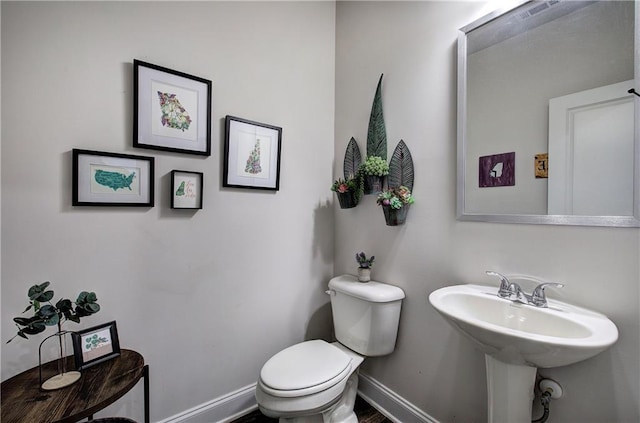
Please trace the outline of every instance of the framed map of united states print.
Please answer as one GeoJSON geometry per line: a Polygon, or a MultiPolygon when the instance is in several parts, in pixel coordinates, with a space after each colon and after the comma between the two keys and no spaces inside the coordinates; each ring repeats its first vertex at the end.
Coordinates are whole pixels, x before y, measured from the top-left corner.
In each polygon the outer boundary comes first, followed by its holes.
{"type": "Polygon", "coordinates": [[[125,206],[154,207],[154,157],[148,157],[77,149],[73,149],[72,190],[72,206],[125,206]]]}

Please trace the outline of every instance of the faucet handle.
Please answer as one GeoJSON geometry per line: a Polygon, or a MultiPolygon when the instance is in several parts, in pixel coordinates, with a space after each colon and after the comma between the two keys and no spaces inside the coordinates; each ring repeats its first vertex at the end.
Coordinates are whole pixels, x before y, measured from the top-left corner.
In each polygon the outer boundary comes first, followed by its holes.
{"type": "Polygon", "coordinates": [[[510,289],[511,284],[507,277],[497,272],[493,271],[486,271],[486,274],[490,276],[495,276],[500,278],[501,282],[498,294],[499,297],[506,298],[511,295],[511,287],[510,289]]]}
{"type": "Polygon", "coordinates": [[[550,286],[557,287],[555,288],[560,288],[564,287],[564,284],[551,282],[545,282],[547,283],[542,283],[537,286],[534,290],[531,297],[531,303],[538,307],[547,307],[547,301],[546,296],[544,291],[545,287],[550,286]]]}

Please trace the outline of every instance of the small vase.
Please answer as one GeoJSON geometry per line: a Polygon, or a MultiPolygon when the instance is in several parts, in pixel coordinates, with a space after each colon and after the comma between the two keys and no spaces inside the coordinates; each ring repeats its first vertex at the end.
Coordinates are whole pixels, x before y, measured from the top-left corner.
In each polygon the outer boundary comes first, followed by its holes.
{"type": "Polygon", "coordinates": [[[67,361],[66,353],[67,341],[66,336],[69,331],[62,331],[59,325],[59,332],[49,336],[42,341],[39,348],[39,378],[40,388],[43,390],[56,390],[71,385],[80,379],[81,373],[77,371],[67,371],[66,365],[67,361]],[[44,381],[43,382],[42,369],[42,346],[48,339],[57,337],[59,346],[57,362],[58,366],[58,374],[44,381]]]}
{"type": "Polygon", "coordinates": [[[405,204],[399,209],[394,209],[388,205],[382,205],[383,211],[385,217],[386,225],[390,226],[394,226],[403,225],[405,222],[409,207],[409,204],[405,204]]]}
{"type": "Polygon", "coordinates": [[[364,193],[365,195],[378,193],[382,192],[384,184],[384,176],[366,175],[364,178],[364,193]]]}
{"type": "Polygon", "coordinates": [[[368,282],[372,279],[370,277],[371,269],[369,268],[358,268],[358,280],[361,282],[368,282]]]}
{"type": "Polygon", "coordinates": [[[339,202],[341,209],[347,209],[357,207],[358,201],[356,197],[355,192],[349,191],[344,193],[336,192],[339,202]]]}

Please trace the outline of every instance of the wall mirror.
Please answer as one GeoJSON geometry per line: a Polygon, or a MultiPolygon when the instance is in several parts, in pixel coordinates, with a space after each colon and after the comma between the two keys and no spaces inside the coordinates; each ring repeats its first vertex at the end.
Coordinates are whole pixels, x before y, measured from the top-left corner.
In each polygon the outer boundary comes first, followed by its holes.
{"type": "Polygon", "coordinates": [[[458,80],[457,219],[488,222],[640,227],[640,124],[640,97],[629,91],[633,89],[640,93],[639,79],[640,39],[637,28],[640,17],[638,1],[596,1],[551,0],[521,2],[512,9],[494,12],[460,29],[458,41],[458,80]]]}

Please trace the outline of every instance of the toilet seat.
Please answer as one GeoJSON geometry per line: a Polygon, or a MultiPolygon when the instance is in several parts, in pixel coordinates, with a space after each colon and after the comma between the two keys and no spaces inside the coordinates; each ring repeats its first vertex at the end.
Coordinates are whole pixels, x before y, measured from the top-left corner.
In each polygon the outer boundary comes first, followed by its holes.
{"type": "Polygon", "coordinates": [[[342,350],[322,340],[313,340],[294,345],[278,353],[265,363],[260,374],[261,388],[270,395],[278,397],[298,397],[313,394],[327,389],[338,384],[352,373],[352,358],[342,350]]]}

